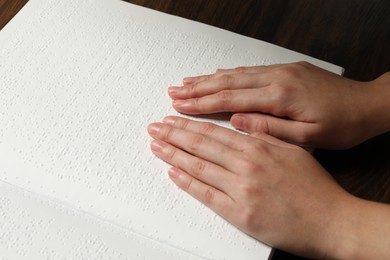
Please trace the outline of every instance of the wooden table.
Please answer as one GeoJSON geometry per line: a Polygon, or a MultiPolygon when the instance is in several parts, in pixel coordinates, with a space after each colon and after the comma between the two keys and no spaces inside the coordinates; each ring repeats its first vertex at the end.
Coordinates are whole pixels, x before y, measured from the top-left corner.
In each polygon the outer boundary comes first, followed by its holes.
{"type": "MultiPolygon", "coordinates": [[[[212,25],[282,46],[341,66],[345,68],[345,76],[353,79],[366,81],[374,79],[385,72],[390,70],[390,1],[384,0],[373,1],[369,0],[316,0],[261,0],[166,0],[162,1],[150,0],[129,0],[129,2],[212,25]]],[[[386,203],[390,203],[390,132],[366,142],[352,149],[341,151],[333,151],[317,150],[314,155],[345,189],[359,197],[386,203]]],[[[0,30],[17,12],[28,0],[0,0],[0,30]]],[[[272,259],[301,259],[278,250],[272,259]]]]}

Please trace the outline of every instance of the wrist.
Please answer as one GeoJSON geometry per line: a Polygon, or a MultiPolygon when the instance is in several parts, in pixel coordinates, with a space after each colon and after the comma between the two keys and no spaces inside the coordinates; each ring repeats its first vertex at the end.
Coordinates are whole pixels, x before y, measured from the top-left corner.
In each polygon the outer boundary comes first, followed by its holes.
{"type": "Polygon", "coordinates": [[[376,131],[375,136],[390,131],[390,72],[384,74],[378,78],[373,81],[367,83],[370,85],[371,94],[369,97],[371,105],[371,111],[370,116],[373,122],[371,125],[374,130],[376,131]]]}
{"type": "Polygon", "coordinates": [[[328,259],[389,259],[390,255],[390,242],[388,238],[390,234],[390,206],[385,204],[368,201],[351,196],[352,198],[340,211],[336,223],[331,229],[334,235],[334,239],[329,245],[326,257],[328,259]]]}
{"type": "Polygon", "coordinates": [[[323,255],[322,259],[358,259],[354,256],[358,255],[358,245],[360,244],[358,228],[360,221],[360,215],[356,211],[359,207],[360,199],[348,194],[344,198],[340,198],[333,209],[331,209],[331,220],[327,228],[326,227],[327,233],[320,235],[324,238],[321,244],[323,255]]]}

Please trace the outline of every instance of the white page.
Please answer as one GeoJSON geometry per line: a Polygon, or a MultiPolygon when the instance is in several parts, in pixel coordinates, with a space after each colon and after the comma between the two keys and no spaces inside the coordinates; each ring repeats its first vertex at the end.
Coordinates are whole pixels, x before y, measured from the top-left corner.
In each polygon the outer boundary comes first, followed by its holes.
{"type": "MultiPolygon", "coordinates": [[[[258,259],[267,258],[270,248],[245,235],[172,184],[166,174],[168,166],[153,156],[149,150],[150,139],[146,132],[146,126],[151,122],[160,120],[168,114],[176,114],[171,108],[166,89],[168,85],[179,84],[183,76],[214,72],[215,68],[298,61],[306,60],[340,74],[342,68],[265,43],[208,26],[114,0],[31,0],[21,12],[0,32],[0,180],[53,199],[131,231],[210,259],[258,259]]],[[[218,122],[227,127],[228,122],[218,122]]]]}
{"type": "Polygon", "coordinates": [[[45,198],[0,181],[0,259],[95,259],[178,259],[191,259],[195,260],[200,258],[156,241],[152,240],[96,218],[58,204],[45,198]]]}

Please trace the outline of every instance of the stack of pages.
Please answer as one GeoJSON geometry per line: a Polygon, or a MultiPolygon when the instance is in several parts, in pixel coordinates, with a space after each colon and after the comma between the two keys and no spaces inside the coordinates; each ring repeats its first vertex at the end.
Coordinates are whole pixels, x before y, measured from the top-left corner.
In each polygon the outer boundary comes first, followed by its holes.
{"type": "MultiPolygon", "coordinates": [[[[0,33],[0,259],[267,259],[272,249],[246,235],[178,188],[167,177],[168,165],[153,156],[149,148],[150,140],[145,127],[151,122],[158,121],[167,115],[177,114],[171,107],[171,102],[167,94],[167,86],[180,84],[184,76],[212,73],[218,68],[292,62],[306,60],[331,71],[341,74],[341,68],[276,46],[209,26],[140,7],[117,0],[31,0],[0,33]]],[[[216,123],[229,127],[228,122],[212,119],[216,123]]]]}

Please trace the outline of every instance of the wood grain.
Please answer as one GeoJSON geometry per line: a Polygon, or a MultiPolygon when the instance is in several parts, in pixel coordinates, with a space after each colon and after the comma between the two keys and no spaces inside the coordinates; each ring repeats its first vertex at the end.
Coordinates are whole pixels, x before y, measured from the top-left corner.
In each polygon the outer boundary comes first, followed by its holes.
{"type": "Polygon", "coordinates": [[[29,0],[12,0],[14,1],[8,0],[0,0],[0,29],[2,29],[12,18],[28,1],[29,0]]]}
{"type": "Polygon", "coordinates": [[[352,78],[362,80],[371,80],[383,73],[390,70],[390,28],[390,2],[385,0],[380,1],[342,0],[344,1],[332,0],[321,1],[301,0],[217,0],[212,1],[203,0],[158,1],[150,0],[129,0],[129,2],[152,8],[164,12],[199,21],[255,38],[266,41],[340,65],[346,69],[345,75],[352,78]]]}

